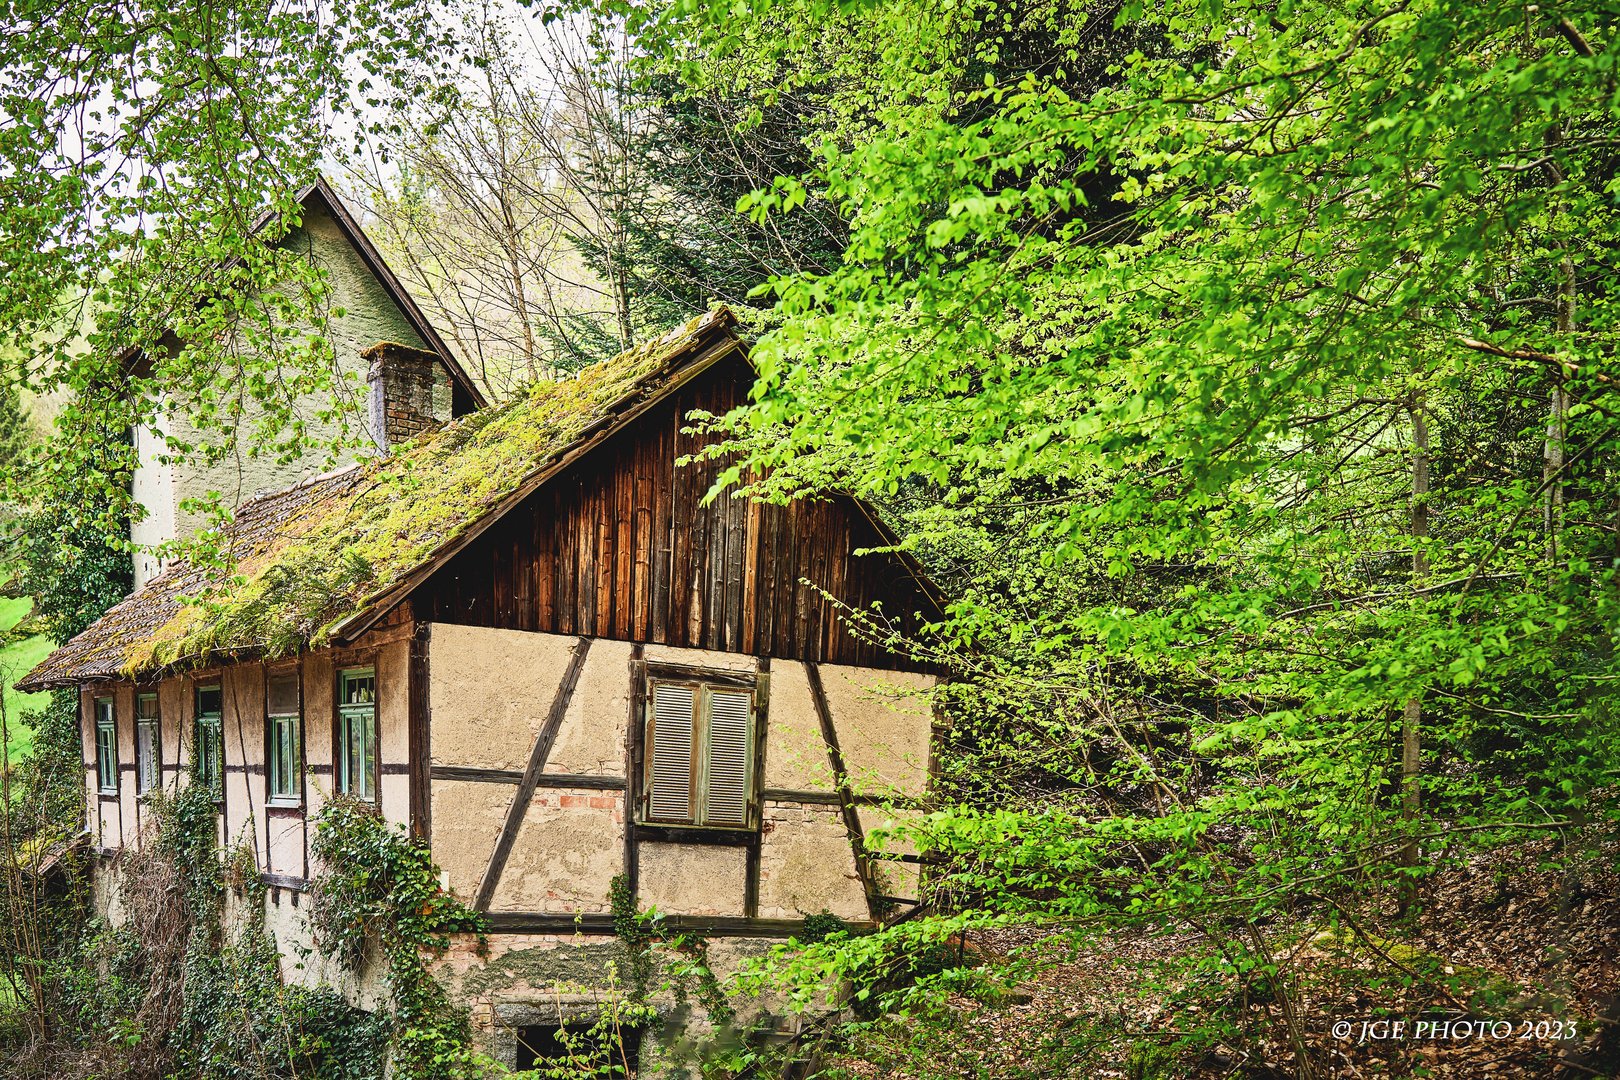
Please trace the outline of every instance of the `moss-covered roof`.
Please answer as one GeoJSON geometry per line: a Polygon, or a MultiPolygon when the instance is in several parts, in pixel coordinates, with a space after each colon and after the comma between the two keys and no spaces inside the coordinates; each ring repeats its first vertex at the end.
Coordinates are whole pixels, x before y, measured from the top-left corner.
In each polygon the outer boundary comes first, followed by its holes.
{"type": "Polygon", "coordinates": [[[724,307],[713,309],[667,334],[564,381],[536,383],[527,393],[427,434],[391,456],[243,503],[225,537],[226,566],[201,568],[180,562],[49,656],[17,685],[38,690],[98,678],[137,678],[234,654],[282,655],[330,641],[336,631],[371,609],[455,547],[460,539],[540,483],[572,451],[614,429],[614,421],[675,385],[684,366],[727,338],[734,318],[724,307]]]}

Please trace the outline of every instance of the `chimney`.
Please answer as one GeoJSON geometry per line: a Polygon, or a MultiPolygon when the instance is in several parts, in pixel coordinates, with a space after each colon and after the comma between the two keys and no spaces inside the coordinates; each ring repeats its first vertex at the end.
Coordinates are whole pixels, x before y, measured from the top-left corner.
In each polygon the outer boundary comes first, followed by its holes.
{"type": "Polygon", "coordinates": [[[448,420],[451,415],[451,387],[448,373],[437,354],[391,342],[381,342],[362,352],[361,356],[368,361],[369,408],[372,430],[381,451],[390,452],[416,436],[448,420]]]}

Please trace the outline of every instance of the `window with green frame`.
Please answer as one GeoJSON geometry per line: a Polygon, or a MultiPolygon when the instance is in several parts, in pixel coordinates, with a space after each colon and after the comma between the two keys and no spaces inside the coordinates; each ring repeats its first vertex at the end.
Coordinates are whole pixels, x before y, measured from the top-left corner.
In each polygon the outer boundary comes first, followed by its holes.
{"type": "Polygon", "coordinates": [[[220,685],[196,687],[195,738],[193,753],[193,780],[209,785],[217,800],[223,796],[223,770],[222,693],[220,685]]]}
{"type": "Polygon", "coordinates": [[[374,669],[347,669],[339,673],[337,772],[338,792],[373,801],[377,795],[376,682],[374,669]]]}
{"type": "Polygon", "coordinates": [[[148,692],[136,695],[136,719],[135,744],[137,793],[144,794],[157,789],[161,784],[159,699],[157,694],[148,692]]]}
{"type": "Polygon", "coordinates": [[[297,804],[302,798],[301,770],[302,754],[300,693],[297,673],[271,674],[267,682],[267,745],[269,796],[272,803],[297,804]]]}
{"type": "Polygon", "coordinates": [[[105,794],[116,794],[118,790],[118,772],[116,718],[114,698],[106,697],[94,700],[96,763],[98,791],[105,794]]]}

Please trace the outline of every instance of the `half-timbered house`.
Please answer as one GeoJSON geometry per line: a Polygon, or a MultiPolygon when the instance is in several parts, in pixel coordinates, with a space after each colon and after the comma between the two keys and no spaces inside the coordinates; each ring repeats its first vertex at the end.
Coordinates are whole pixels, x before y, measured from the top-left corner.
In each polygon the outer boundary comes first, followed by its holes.
{"type": "Polygon", "coordinates": [[[521,1063],[516,1032],[565,1019],[604,992],[617,950],[610,907],[615,878],[670,928],[704,934],[718,967],[794,932],[808,916],[830,913],[860,927],[904,911],[916,900],[916,862],[872,850],[871,831],[925,796],[930,777],[932,673],[853,630],[841,610],[876,611],[901,635],[939,612],[929,585],[905,557],[883,549],[892,539],[860,503],[846,497],[775,504],[706,495],[727,461],[698,455],[711,440],[686,418],[696,409],[717,415],[744,401],[754,375],[728,312],[718,308],[642,348],[429,430],[391,453],[244,503],[234,520],[227,567],[171,566],[28,674],[23,688],[77,687],[81,699],[89,844],[114,869],[120,851],[142,844],[147,793],[175,784],[208,783],[216,794],[221,847],[250,851],[267,886],[267,923],[283,946],[288,978],[331,977],[318,963],[296,966],[315,815],[337,793],[359,797],[430,846],[447,889],[487,914],[494,933],[487,955],[457,947],[442,966],[454,995],[471,1006],[492,1051],[521,1063]]]}

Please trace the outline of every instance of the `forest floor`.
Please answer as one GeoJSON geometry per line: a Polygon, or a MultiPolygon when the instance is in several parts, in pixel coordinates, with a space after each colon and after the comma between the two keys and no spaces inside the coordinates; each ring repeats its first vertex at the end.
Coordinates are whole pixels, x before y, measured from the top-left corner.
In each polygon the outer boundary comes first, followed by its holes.
{"type": "Polygon", "coordinates": [[[1552,842],[1496,850],[1427,879],[1417,920],[1398,924],[1393,899],[1334,931],[1320,923],[1264,927],[1266,942],[1289,990],[1286,999],[1196,962],[1215,953],[1210,937],[1196,932],[1114,935],[1075,953],[1061,938],[1031,930],[973,937],[970,944],[991,958],[1047,954],[1051,964],[1011,994],[952,998],[941,1017],[880,1023],[838,1067],[845,1076],[889,1080],[1097,1078],[1214,1080],[1218,1078],[1567,1078],[1620,1075],[1620,846],[1596,852],[1575,875],[1541,868],[1552,842]],[[1300,1069],[1286,1014],[1290,1009],[1310,1055],[1310,1073],[1300,1069]]]}

